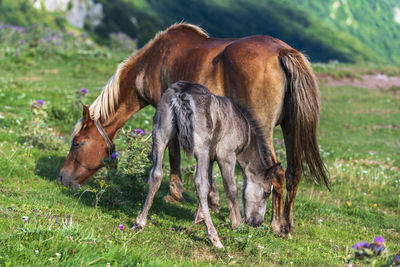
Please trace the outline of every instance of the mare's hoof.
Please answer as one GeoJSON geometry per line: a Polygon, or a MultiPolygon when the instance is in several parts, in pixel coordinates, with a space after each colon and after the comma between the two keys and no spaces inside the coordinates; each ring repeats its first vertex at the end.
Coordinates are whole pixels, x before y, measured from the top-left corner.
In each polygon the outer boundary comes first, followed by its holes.
{"type": "Polygon", "coordinates": [[[168,194],[164,197],[164,201],[169,202],[182,202],[184,200],[183,196],[174,196],[170,194],[168,194]]]}
{"type": "Polygon", "coordinates": [[[282,232],[283,228],[280,224],[279,224],[272,222],[271,224],[271,228],[274,233],[278,236],[283,238],[286,237],[286,234],[283,230],[282,232]]]}
{"type": "Polygon", "coordinates": [[[231,226],[233,230],[237,229],[241,224],[241,221],[237,222],[239,223],[232,223],[232,226],[231,226]]]}

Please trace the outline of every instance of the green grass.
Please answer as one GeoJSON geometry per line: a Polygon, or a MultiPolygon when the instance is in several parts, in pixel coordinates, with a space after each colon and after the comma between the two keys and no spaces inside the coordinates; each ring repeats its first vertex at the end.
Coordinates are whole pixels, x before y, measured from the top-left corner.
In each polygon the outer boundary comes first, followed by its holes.
{"type": "MultiPolygon", "coordinates": [[[[113,73],[117,65],[126,55],[110,51],[96,55],[73,52],[69,56],[58,52],[48,59],[29,55],[18,58],[2,54],[0,72],[0,143],[0,265],[10,266],[77,265],[151,265],[155,266],[174,265],[345,265],[346,257],[353,253],[351,246],[359,241],[369,241],[380,234],[385,238],[390,257],[400,251],[400,194],[400,136],[399,123],[400,111],[397,97],[383,91],[350,87],[321,87],[323,113],[321,117],[319,141],[323,157],[329,168],[332,184],[331,192],[306,178],[301,181],[295,205],[295,230],[291,238],[283,239],[276,236],[269,230],[270,203],[267,210],[265,223],[259,229],[243,225],[233,232],[230,227],[229,213],[223,192],[220,174],[216,174],[222,199],[220,212],[211,215],[225,249],[214,249],[207,240],[204,225],[193,226],[192,222],[197,205],[192,176],[193,159],[184,160],[185,179],[183,203],[166,203],[161,199],[168,191],[168,165],[165,166],[164,181],[151,209],[147,227],[141,231],[134,231],[130,229],[144,202],[147,191],[144,180],[147,175],[140,173],[140,168],[136,168],[137,173],[128,171],[121,166],[97,204],[95,194],[100,192],[105,171],[100,172],[91,182],[75,193],[57,184],[55,180],[69,150],[68,137],[81,110],[71,110],[76,91],[83,87],[90,91],[84,102],[90,104],[113,73]],[[37,99],[43,99],[49,115],[47,125],[67,140],[56,149],[32,147],[21,136],[25,135],[32,120],[30,104],[37,99]],[[59,120],[52,117],[52,109],[68,111],[59,120]],[[117,227],[121,224],[125,225],[123,232],[117,227]],[[28,223],[24,223],[23,216],[28,216],[28,223]]],[[[134,116],[125,127],[150,129],[154,108],[147,108],[134,116]]],[[[116,141],[122,158],[129,154],[122,139],[116,141]]],[[[282,162],[283,145],[276,143],[276,149],[282,162]]],[[[282,141],[279,129],[275,135],[282,141]]],[[[384,257],[378,263],[385,264],[384,257]]],[[[237,180],[242,181],[238,172],[237,180]]]]}

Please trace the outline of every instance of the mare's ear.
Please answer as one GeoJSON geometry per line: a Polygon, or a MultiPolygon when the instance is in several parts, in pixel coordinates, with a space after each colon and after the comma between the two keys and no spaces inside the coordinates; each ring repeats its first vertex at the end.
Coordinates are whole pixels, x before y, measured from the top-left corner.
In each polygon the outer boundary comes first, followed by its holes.
{"type": "Polygon", "coordinates": [[[84,126],[89,126],[92,122],[93,124],[93,119],[92,121],[89,108],[87,105],[83,105],[83,110],[82,117],[84,126]]]}

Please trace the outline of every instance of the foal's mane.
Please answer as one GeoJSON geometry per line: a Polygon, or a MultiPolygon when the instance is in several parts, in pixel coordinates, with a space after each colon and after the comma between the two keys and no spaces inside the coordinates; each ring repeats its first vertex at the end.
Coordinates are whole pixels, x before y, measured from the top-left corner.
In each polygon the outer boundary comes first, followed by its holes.
{"type": "MultiPolygon", "coordinates": [[[[119,103],[120,89],[120,80],[121,76],[128,71],[141,56],[146,54],[154,45],[158,41],[172,31],[179,30],[187,30],[204,37],[208,37],[208,34],[201,28],[195,25],[184,23],[177,23],[172,25],[165,30],[160,32],[143,47],[119,64],[117,70],[109,80],[98,97],[96,99],[89,107],[91,118],[103,122],[115,113],[115,110],[119,103]]],[[[83,125],[82,119],[76,124],[71,136],[71,140],[81,129],[83,125]]]]}
{"type": "Polygon", "coordinates": [[[239,102],[235,99],[234,99],[230,97],[229,98],[232,102],[234,107],[241,113],[248,123],[252,131],[254,132],[258,146],[260,157],[261,157],[263,162],[266,167],[268,166],[266,159],[268,152],[267,146],[264,140],[265,140],[265,135],[263,130],[260,124],[256,118],[255,120],[255,117],[251,109],[245,107],[239,102]]]}

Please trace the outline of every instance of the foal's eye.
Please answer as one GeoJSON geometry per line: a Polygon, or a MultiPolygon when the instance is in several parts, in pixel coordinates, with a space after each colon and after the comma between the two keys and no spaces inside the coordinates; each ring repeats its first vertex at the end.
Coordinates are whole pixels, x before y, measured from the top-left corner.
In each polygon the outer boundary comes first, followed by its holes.
{"type": "Polygon", "coordinates": [[[264,192],[265,199],[266,197],[268,199],[271,193],[269,192],[264,192]]]}

